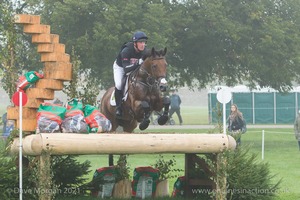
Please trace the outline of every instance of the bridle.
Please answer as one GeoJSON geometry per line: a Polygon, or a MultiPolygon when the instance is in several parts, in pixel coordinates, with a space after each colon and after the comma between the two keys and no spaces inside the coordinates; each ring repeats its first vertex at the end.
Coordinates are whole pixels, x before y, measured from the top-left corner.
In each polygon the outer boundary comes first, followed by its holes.
{"type": "MultiPolygon", "coordinates": [[[[154,72],[153,69],[153,65],[151,65],[151,73],[149,73],[145,68],[144,70],[144,65],[141,65],[135,70],[132,77],[131,78],[132,83],[135,83],[132,85],[136,86],[137,83],[147,87],[150,91],[155,88],[158,88],[160,83],[160,80],[163,78],[165,78],[165,76],[155,77],[153,76],[154,72]],[[146,76],[144,81],[142,80],[138,80],[137,77],[140,73],[143,74],[147,75],[146,76]]],[[[163,57],[154,57],[156,58],[151,58],[152,63],[155,60],[159,60],[166,59],[163,57]]]]}

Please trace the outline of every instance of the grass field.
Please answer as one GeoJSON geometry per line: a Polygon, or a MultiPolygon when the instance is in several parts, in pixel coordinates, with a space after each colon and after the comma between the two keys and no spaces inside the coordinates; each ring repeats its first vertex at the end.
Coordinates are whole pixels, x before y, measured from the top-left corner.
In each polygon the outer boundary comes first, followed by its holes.
{"type": "MultiPolygon", "coordinates": [[[[274,176],[274,183],[281,179],[280,191],[276,191],[277,195],[273,200],[291,200],[300,199],[300,191],[299,186],[300,176],[300,172],[299,168],[300,164],[300,153],[293,132],[292,128],[273,128],[269,129],[264,129],[265,145],[264,158],[263,162],[268,162],[271,172],[274,176]]],[[[184,121],[184,125],[208,124],[208,112],[207,108],[197,107],[183,107],[181,112],[184,121]]],[[[242,136],[242,145],[251,145],[251,153],[257,154],[257,160],[262,162],[262,133],[263,129],[249,128],[248,129],[247,133],[242,136]]],[[[108,166],[108,160],[107,155],[85,155],[77,157],[79,161],[91,160],[91,172],[87,177],[89,182],[90,181],[94,172],[98,168],[108,166]]],[[[129,155],[128,161],[131,172],[135,167],[144,166],[148,166],[154,164],[157,158],[157,155],[140,155],[129,155]]],[[[173,129],[170,125],[170,129],[156,130],[152,129],[146,130],[149,132],[174,132],[179,133],[183,132],[188,133],[203,133],[211,130],[205,129],[173,129]]],[[[175,168],[184,169],[184,154],[177,154],[176,159],[177,163],[175,168]]],[[[176,178],[169,180],[170,188],[171,193],[175,179],[176,178]]],[[[163,156],[166,160],[172,157],[167,154],[163,156]]],[[[78,197],[77,199],[93,199],[88,197],[78,197]]],[[[178,124],[178,119],[175,113],[173,117],[178,124]]],[[[3,143],[0,139],[0,146],[3,147],[3,143]]],[[[63,198],[66,199],[75,199],[73,198],[63,198]]],[[[179,177],[184,174],[178,174],[179,177]]]]}
{"type": "MultiPolygon", "coordinates": [[[[185,107],[181,107],[181,113],[184,125],[202,125],[207,124],[209,123],[208,118],[208,107],[195,107],[183,106],[185,107]]],[[[179,124],[178,118],[175,112],[172,117],[175,120],[176,124],[179,124]]]]}
{"type": "MultiPolygon", "coordinates": [[[[299,168],[300,164],[300,152],[292,129],[283,129],[278,128],[274,129],[268,129],[264,130],[265,145],[264,154],[264,162],[268,162],[272,173],[276,175],[275,180],[278,180],[282,178],[281,189],[281,193],[278,199],[300,199],[300,190],[299,188],[300,172],[299,168]]],[[[251,129],[243,136],[242,141],[244,145],[248,144],[252,146],[251,150],[253,153],[257,153],[258,157],[262,160],[262,129],[251,129]]]]}

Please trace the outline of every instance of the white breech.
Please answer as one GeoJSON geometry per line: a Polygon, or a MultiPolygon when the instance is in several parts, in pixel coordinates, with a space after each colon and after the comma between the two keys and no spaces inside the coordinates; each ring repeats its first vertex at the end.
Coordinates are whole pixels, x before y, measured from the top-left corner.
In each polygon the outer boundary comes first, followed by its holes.
{"type": "Polygon", "coordinates": [[[121,68],[118,64],[117,66],[116,60],[113,65],[114,74],[114,78],[115,86],[118,90],[122,90],[123,88],[122,83],[123,85],[123,80],[125,72],[122,66],[121,68]]]}

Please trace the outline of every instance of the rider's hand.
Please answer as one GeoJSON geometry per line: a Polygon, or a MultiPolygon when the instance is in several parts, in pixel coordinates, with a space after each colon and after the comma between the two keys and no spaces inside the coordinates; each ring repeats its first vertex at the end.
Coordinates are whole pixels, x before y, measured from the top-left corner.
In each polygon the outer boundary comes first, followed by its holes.
{"type": "Polygon", "coordinates": [[[143,59],[139,59],[138,62],[139,66],[140,65],[143,63],[143,59]]]}

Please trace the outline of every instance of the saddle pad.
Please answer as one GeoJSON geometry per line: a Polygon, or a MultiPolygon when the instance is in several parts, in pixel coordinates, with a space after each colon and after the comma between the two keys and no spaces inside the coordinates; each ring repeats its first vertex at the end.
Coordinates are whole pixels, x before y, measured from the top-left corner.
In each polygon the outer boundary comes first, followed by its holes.
{"type": "Polygon", "coordinates": [[[112,106],[116,106],[115,95],[115,90],[113,90],[113,91],[110,98],[110,105],[112,106]]]}
{"type": "MultiPolygon", "coordinates": [[[[128,94],[128,86],[129,80],[127,76],[125,88],[124,89],[123,96],[122,100],[125,101],[127,100],[128,94]]],[[[115,95],[115,90],[113,90],[113,91],[110,98],[110,105],[112,106],[116,106],[115,95]]]]}

